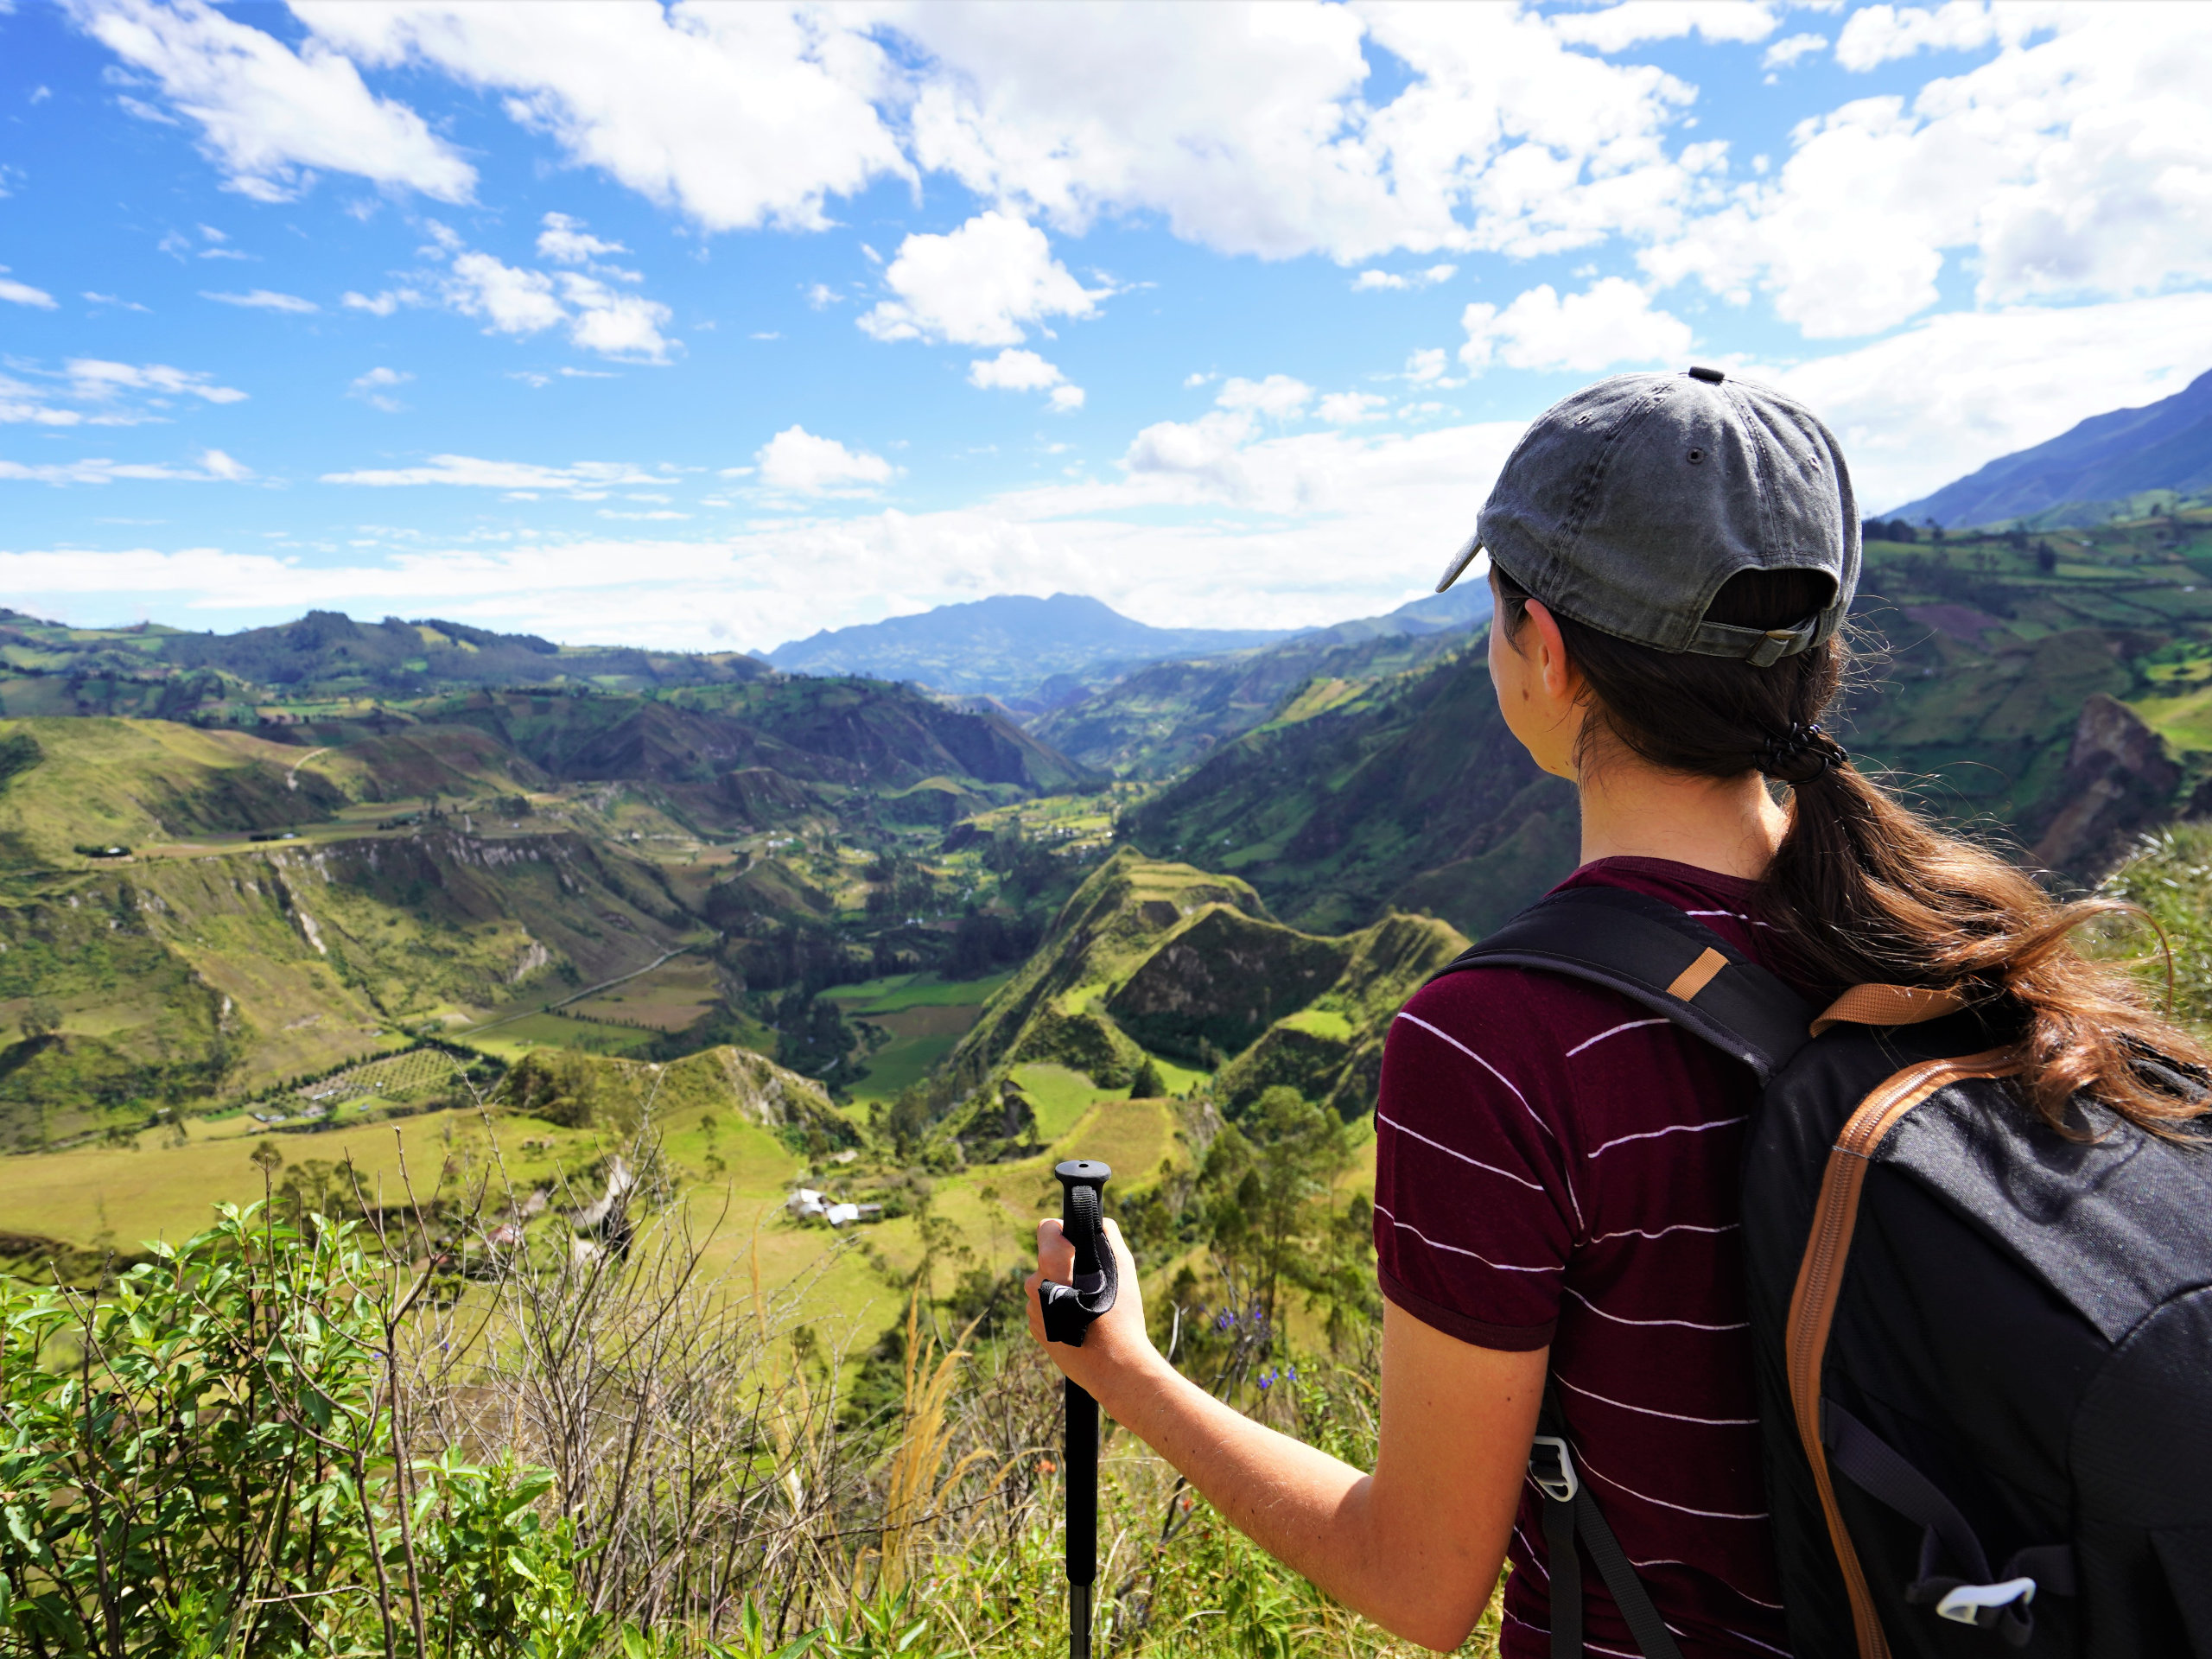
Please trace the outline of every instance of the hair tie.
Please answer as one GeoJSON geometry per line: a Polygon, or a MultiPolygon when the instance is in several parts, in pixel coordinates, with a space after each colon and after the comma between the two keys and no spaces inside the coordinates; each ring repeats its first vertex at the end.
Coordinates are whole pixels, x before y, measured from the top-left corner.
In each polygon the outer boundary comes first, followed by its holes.
{"type": "Polygon", "coordinates": [[[1850,759],[1848,751],[1823,731],[1818,723],[1793,722],[1786,734],[1768,739],[1758,760],[1758,770],[1778,781],[1795,785],[1808,782],[1845,764],[1850,759]]]}

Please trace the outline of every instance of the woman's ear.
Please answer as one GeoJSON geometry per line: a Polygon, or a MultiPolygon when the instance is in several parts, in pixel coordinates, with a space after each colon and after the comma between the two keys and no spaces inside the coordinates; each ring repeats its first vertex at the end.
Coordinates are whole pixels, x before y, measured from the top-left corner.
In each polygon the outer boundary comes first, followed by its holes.
{"type": "Polygon", "coordinates": [[[1580,675],[1567,655],[1558,622],[1543,602],[1532,598],[1526,602],[1526,614],[1531,637],[1523,643],[1535,655],[1534,667],[1547,698],[1560,703],[1572,703],[1581,691],[1580,675]]]}

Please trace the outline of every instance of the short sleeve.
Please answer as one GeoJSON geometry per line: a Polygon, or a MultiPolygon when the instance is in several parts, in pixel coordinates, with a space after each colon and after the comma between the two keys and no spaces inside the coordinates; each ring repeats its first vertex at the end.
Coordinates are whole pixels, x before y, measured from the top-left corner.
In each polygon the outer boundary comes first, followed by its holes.
{"type": "Polygon", "coordinates": [[[1541,1007],[1553,983],[1515,969],[1486,968],[1452,975],[1422,989],[1400,1011],[1386,1038],[1376,1115],[1377,1155],[1374,1223],[1381,1288],[1387,1299],[1421,1322],[1476,1346],[1522,1352],[1547,1346],[1554,1336],[1566,1265],[1581,1229],[1560,1132],[1541,1007]]]}

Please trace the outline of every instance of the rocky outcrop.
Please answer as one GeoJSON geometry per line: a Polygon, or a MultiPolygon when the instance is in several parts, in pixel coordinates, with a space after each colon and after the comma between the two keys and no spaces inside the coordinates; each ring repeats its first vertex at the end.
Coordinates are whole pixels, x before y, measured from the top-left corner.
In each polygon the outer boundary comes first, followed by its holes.
{"type": "Polygon", "coordinates": [[[2163,740],[2128,706],[2101,692],[2085,702],[2068,757],[2054,815],[2041,828],[2030,855],[2037,865],[2087,882],[2109,869],[2133,836],[2174,816],[2174,799],[2183,770],[2170,754],[2163,740]]]}

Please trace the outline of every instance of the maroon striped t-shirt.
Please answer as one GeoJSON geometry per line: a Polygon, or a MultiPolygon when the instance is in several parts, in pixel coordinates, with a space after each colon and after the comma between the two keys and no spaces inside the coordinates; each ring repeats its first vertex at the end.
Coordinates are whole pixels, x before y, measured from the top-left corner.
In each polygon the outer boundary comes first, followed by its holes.
{"type": "MultiPolygon", "coordinates": [[[[1551,1376],[1576,1464],[1687,1658],[1789,1653],[1770,1540],[1739,1253],[1739,1166],[1757,1087],[1748,1071],[1615,993],[1582,982],[1508,967],[1450,974],[1418,992],[1395,1018],[1386,1043],[1377,1113],[1376,1233],[1382,1292],[1414,1318],[1465,1341],[1499,1351],[1550,1347],[1551,1376]]],[[[1766,930],[1747,916],[1749,882],[1662,860],[1615,857],[1582,867],[1561,887],[1620,887],[1671,902],[1758,960],[1766,930]]],[[[1503,1651],[1509,1659],[1547,1659],[1548,1578],[1539,1497],[1525,1486],[1511,1541],[1503,1651]]],[[[1636,1659],[1635,1642],[1586,1560],[1583,1578],[1588,1651],[1636,1659]]]]}

